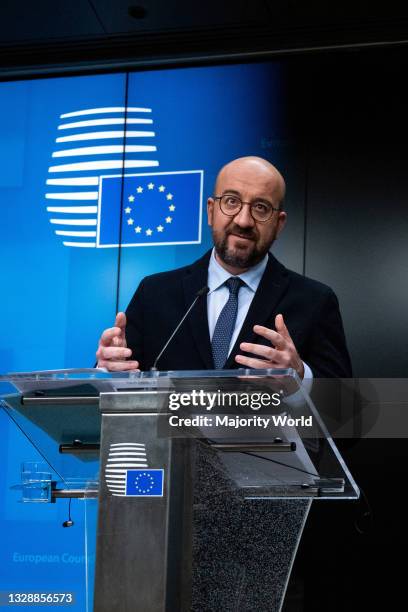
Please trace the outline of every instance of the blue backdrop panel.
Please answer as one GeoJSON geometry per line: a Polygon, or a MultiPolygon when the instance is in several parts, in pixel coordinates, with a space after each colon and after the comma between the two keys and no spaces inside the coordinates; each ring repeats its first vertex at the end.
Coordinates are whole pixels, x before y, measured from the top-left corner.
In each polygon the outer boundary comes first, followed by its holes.
{"type": "MultiPolygon", "coordinates": [[[[4,324],[0,349],[0,372],[10,371],[91,366],[100,331],[113,324],[117,305],[124,310],[140,280],[148,274],[185,265],[199,257],[212,243],[206,219],[206,198],[212,194],[216,173],[228,160],[245,155],[265,155],[265,142],[285,134],[285,91],[283,70],[278,63],[147,71],[138,73],[50,79],[0,84],[0,109],[4,120],[0,145],[0,191],[2,230],[1,255],[3,299],[0,306],[4,324]]],[[[15,426],[0,411],[0,425],[2,434],[0,484],[1,590],[76,591],[75,610],[85,610],[84,520],[81,502],[73,501],[74,528],[64,530],[60,525],[67,517],[67,503],[40,505],[18,503],[19,492],[9,488],[19,482],[21,461],[42,459],[15,426]]],[[[273,150],[274,162],[279,166],[279,147],[273,150]]]]}

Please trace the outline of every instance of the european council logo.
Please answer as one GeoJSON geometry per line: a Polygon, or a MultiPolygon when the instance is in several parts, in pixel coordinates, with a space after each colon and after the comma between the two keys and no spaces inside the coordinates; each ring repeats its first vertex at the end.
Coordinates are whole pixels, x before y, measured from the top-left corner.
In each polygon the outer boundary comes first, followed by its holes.
{"type": "Polygon", "coordinates": [[[61,114],[56,141],[57,149],[51,154],[56,163],[50,166],[48,171],[46,199],[51,225],[55,227],[55,234],[61,237],[64,246],[86,248],[133,247],[200,243],[203,178],[203,170],[164,172],[151,171],[159,166],[151,108],[131,107],[102,107],[73,111],[61,114]]]}
{"type": "Polygon", "coordinates": [[[126,496],[126,483],[128,470],[141,469],[146,469],[148,466],[145,443],[124,442],[120,443],[111,443],[105,469],[105,481],[108,489],[113,496],[126,496]]]}

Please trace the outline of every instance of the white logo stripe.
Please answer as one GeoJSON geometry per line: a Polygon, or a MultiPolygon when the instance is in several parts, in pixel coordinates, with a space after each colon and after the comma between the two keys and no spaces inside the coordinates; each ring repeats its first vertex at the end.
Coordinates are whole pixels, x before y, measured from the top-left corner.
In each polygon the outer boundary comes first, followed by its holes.
{"type": "Polygon", "coordinates": [[[123,468],[120,466],[128,466],[130,465],[136,468],[140,467],[146,464],[147,463],[147,459],[146,459],[136,462],[130,461],[132,462],[127,462],[124,464],[122,458],[122,463],[118,462],[119,463],[107,463],[106,468],[107,469],[116,470],[120,470],[123,468]]]}
{"type": "Polygon", "coordinates": [[[74,186],[99,186],[99,177],[76,177],[74,178],[61,178],[47,179],[46,183],[47,185],[74,186]]]}
{"type": "Polygon", "coordinates": [[[76,206],[54,207],[50,206],[46,208],[48,212],[67,213],[75,213],[86,214],[97,213],[97,206],[76,206]]]}
{"type": "Polygon", "coordinates": [[[109,477],[107,476],[114,477],[121,477],[125,478],[126,476],[127,470],[105,470],[105,477],[109,477]]]}
{"type": "Polygon", "coordinates": [[[133,466],[137,467],[142,464],[146,464],[146,459],[144,459],[137,461],[130,460],[128,461],[122,459],[121,462],[116,463],[112,464],[113,463],[108,463],[106,467],[113,470],[119,469],[123,467],[128,467],[133,466]]]}
{"type": "Polygon", "coordinates": [[[96,237],[96,231],[72,231],[56,230],[55,233],[57,235],[75,237],[80,237],[87,238],[96,237]]]}
{"type": "Polygon", "coordinates": [[[116,466],[118,461],[125,462],[133,462],[135,463],[146,462],[147,460],[146,456],[135,457],[131,456],[119,457],[113,457],[109,456],[108,460],[108,464],[112,461],[116,464],[112,466],[116,466]]]}
{"type": "Polygon", "coordinates": [[[104,169],[140,168],[141,167],[156,167],[160,163],[156,160],[106,160],[102,161],[83,162],[71,164],[65,164],[56,166],[52,166],[49,168],[49,172],[63,172],[80,171],[104,169]]]}
{"type": "Polygon", "coordinates": [[[146,456],[145,452],[141,450],[140,451],[134,450],[129,450],[125,451],[111,451],[109,455],[110,457],[121,456],[146,456]]]}
{"type": "Polygon", "coordinates": [[[105,113],[118,112],[124,113],[125,112],[135,112],[148,113],[152,112],[152,108],[134,107],[102,107],[98,108],[88,109],[77,111],[67,113],[60,115],[60,118],[68,118],[70,117],[105,113]]]}
{"type": "Polygon", "coordinates": [[[63,242],[63,246],[74,247],[81,247],[94,248],[96,247],[96,243],[94,242],[86,242],[88,243],[80,242],[82,243],[65,241],[63,242]]]}
{"type": "Polygon", "coordinates": [[[110,450],[109,455],[109,459],[111,456],[126,455],[134,456],[134,455],[142,457],[146,455],[146,453],[145,449],[138,447],[134,447],[125,449],[120,447],[110,450]]]}
{"type": "Polygon", "coordinates": [[[109,145],[105,146],[83,147],[65,150],[57,151],[52,154],[52,158],[62,157],[66,157],[82,155],[95,155],[117,153],[119,154],[139,152],[151,152],[157,151],[157,147],[152,145],[109,145]]]}
{"type": "Polygon", "coordinates": [[[76,192],[46,193],[45,195],[46,199],[69,200],[98,200],[99,194],[98,192],[88,191],[90,192],[76,192]]]}
{"type": "Polygon", "coordinates": [[[145,444],[139,443],[114,443],[110,445],[110,448],[119,447],[127,448],[128,447],[141,447],[145,448],[145,444]]]}
{"type": "Polygon", "coordinates": [[[67,136],[60,137],[56,138],[56,143],[60,143],[78,141],[82,141],[102,139],[127,138],[150,137],[155,137],[155,131],[131,131],[113,130],[108,131],[104,131],[92,132],[80,134],[74,134],[67,136]]]}
{"type": "Polygon", "coordinates": [[[78,128],[94,126],[105,125],[140,124],[153,124],[153,119],[135,118],[128,118],[115,118],[95,119],[91,120],[74,122],[72,123],[62,124],[58,126],[58,130],[78,128]]]}
{"type": "Polygon", "coordinates": [[[130,460],[128,461],[124,460],[120,460],[123,461],[118,463],[112,464],[107,463],[107,468],[112,469],[119,469],[124,467],[135,466],[139,465],[141,463],[146,463],[146,460],[142,459],[140,460],[130,460]]]}
{"type": "MultiPolygon", "coordinates": [[[[139,457],[128,456],[127,454],[126,459],[128,459],[136,462],[137,461],[141,462],[146,461],[146,455],[143,456],[138,458],[139,457]]],[[[122,457],[110,457],[108,461],[108,463],[112,463],[119,462],[124,460],[124,459],[123,455],[122,457]]]]}
{"type": "Polygon", "coordinates": [[[82,219],[76,220],[78,219],[50,219],[50,223],[52,224],[78,226],[95,226],[98,224],[97,223],[96,219],[82,219]]]}

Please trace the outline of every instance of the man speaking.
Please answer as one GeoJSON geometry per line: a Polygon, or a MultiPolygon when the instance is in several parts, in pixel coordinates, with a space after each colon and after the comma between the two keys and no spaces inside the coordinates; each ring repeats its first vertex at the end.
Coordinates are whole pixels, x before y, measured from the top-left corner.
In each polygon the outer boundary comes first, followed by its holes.
{"type": "Polygon", "coordinates": [[[98,366],[110,371],[147,370],[154,366],[161,370],[194,370],[244,367],[255,368],[293,368],[301,378],[322,377],[350,377],[351,369],[337,298],[329,287],[288,270],[269,253],[269,249],[285,226],[287,216],[282,207],[286,184],[278,170],[266,160],[256,157],[245,157],[234,160],[222,168],[216,180],[214,196],[209,198],[207,204],[208,222],[212,229],[214,249],[192,264],[179,269],[150,276],[142,280],[125,313],[118,313],[114,327],[103,331],[97,352],[98,366]],[[192,309],[163,352],[163,348],[194,301],[192,309]]]}

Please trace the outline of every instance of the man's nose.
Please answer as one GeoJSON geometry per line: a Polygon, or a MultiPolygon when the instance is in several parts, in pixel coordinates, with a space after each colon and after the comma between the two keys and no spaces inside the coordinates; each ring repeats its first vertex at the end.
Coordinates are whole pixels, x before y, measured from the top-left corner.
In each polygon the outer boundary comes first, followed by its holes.
{"type": "Polygon", "coordinates": [[[244,202],[240,211],[234,218],[234,222],[238,225],[242,227],[252,227],[256,224],[251,214],[250,208],[250,204],[244,202]]]}

